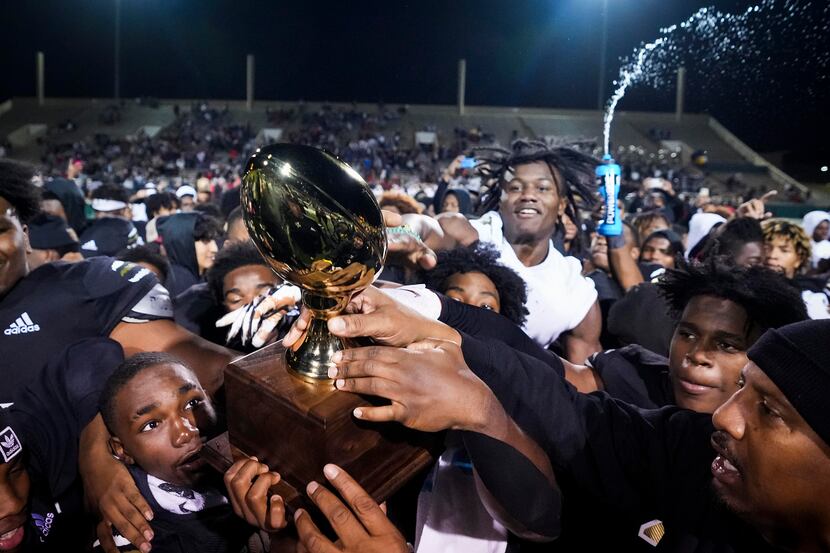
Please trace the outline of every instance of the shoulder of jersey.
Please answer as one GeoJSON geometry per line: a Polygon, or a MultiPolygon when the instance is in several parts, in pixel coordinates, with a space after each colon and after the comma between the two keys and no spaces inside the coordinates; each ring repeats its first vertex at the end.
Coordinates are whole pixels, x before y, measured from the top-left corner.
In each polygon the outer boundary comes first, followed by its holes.
{"type": "Polygon", "coordinates": [[[77,270],[81,272],[86,279],[95,274],[94,278],[99,277],[111,282],[113,275],[119,279],[131,283],[137,283],[146,279],[153,279],[154,274],[149,270],[137,264],[103,256],[101,257],[94,257],[72,265],[72,270],[77,270]]]}

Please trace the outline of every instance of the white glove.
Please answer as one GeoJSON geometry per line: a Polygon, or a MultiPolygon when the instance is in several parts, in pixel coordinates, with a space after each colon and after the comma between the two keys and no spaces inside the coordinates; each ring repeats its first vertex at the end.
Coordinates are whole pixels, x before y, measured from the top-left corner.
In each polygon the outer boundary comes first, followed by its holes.
{"type": "Polygon", "coordinates": [[[256,298],[248,304],[228,313],[215,322],[215,326],[219,328],[230,326],[226,339],[226,343],[230,343],[234,338],[239,337],[243,346],[247,345],[249,341],[253,347],[258,348],[264,345],[284,316],[296,316],[299,312],[297,305],[301,298],[301,290],[295,286],[284,283],[276,287],[270,288],[269,292],[256,298]]]}

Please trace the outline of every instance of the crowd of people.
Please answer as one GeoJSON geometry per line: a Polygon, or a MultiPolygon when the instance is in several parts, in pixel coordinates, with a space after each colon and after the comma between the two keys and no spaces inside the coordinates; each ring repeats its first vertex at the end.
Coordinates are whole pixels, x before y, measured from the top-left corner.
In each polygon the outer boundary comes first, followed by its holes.
{"type": "Polygon", "coordinates": [[[381,508],[341,466],[325,465],[326,482],[310,482],[305,492],[320,511],[317,522],[302,508],[290,514],[285,499],[271,491],[281,469],[244,456],[222,475],[200,456],[206,441],[224,431],[223,370],[234,359],[280,339],[289,348],[301,342],[310,322],[299,288],[277,276],[253,244],[240,204],[239,188],[253,143],[250,128],[227,122],[227,112],[197,105],[156,139],[103,140],[49,153],[45,169],[0,159],[0,454],[0,551],[245,551],[372,552],[661,551],[696,552],[821,551],[830,549],[830,420],[822,404],[830,389],[830,213],[814,209],[799,221],[777,218],[767,208],[772,191],[731,201],[708,192],[697,177],[668,155],[648,169],[629,160],[615,214],[623,220],[621,234],[605,231],[608,204],[598,201],[592,145],[559,145],[520,139],[501,149],[482,131],[459,131],[450,150],[402,149],[399,138],[375,135],[396,112],[370,117],[359,112],[269,113],[276,122],[301,120],[306,130],[287,139],[333,151],[366,176],[384,213],[390,250],[378,281],[352,298],[348,312],[327,322],[335,336],[372,339],[336,354],[328,373],[337,389],[385,398],[352,414],[366,424],[393,423],[439,435],[441,446],[404,514],[381,508]],[[434,178],[411,186],[385,175],[409,164],[434,178]],[[325,534],[316,525],[325,517],[331,527],[325,534]]]}

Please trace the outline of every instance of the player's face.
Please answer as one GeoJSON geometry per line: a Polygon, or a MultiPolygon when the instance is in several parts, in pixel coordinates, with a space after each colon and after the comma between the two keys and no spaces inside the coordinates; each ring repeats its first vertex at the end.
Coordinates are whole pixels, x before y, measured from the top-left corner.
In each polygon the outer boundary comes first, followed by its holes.
{"type": "Polygon", "coordinates": [[[276,285],[280,280],[269,268],[263,265],[246,265],[229,272],[223,280],[223,304],[228,311],[232,311],[251,302],[258,296],[265,293],[272,287],[276,285]]]}
{"type": "Polygon", "coordinates": [[[551,168],[544,162],[534,162],[521,165],[507,172],[503,186],[499,211],[504,223],[504,234],[510,244],[525,243],[534,243],[550,240],[560,216],[564,213],[565,203],[560,196],[558,188],[562,178],[557,171],[551,172],[551,168]]]}
{"type": "Polygon", "coordinates": [[[204,391],[193,373],[179,364],[161,364],[143,370],[118,391],[116,398],[116,436],[112,441],[114,449],[125,462],[136,464],[148,473],[169,483],[184,486],[193,485],[203,473],[206,467],[199,454],[203,445],[203,438],[215,419],[215,413],[204,391]]]}
{"type": "Polygon", "coordinates": [[[21,223],[14,209],[6,199],[0,196],[0,297],[4,296],[15,284],[29,272],[26,253],[30,250],[26,228],[21,223]]]}
{"type": "Polygon", "coordinates": [[[4,553],[22,551],[22,544],[25,534],[27,515],[26,511],[30,489],[30,481],[21,456],[17,455],[7,463],[0,463],[0,552],[4,553]]]}
{"type": "Polygon", "coordinates": [[[475,272],[457,273],[447,279],[445,294],[449,297],[458,301],[497,312],[500,312],[500,295],[491,279],[482,273],[475,272]]]}

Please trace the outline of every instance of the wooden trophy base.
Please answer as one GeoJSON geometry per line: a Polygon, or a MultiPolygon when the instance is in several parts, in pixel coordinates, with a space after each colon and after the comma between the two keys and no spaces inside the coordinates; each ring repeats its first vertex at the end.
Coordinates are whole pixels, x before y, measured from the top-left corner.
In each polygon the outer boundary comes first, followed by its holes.
{"type": "Polygon", "coordinates": [[[285,359],[285,348],[279,342],[239,359],[228,366],[225,373],[226,413],[230,449],[256,457],[281,474],[283,481],[302,496],[309,481],[326,482],[321,468],[327,463],[334,463],[346,470],[378,502],[384,501],[433,461],[427,447],[430,436],[409,430],[396,423],[368,423],[355,419],[351,413],[357,407],[371,404],[364,397],[334,389],[332,381],[307,382],[289,372],[285,359]]]}

